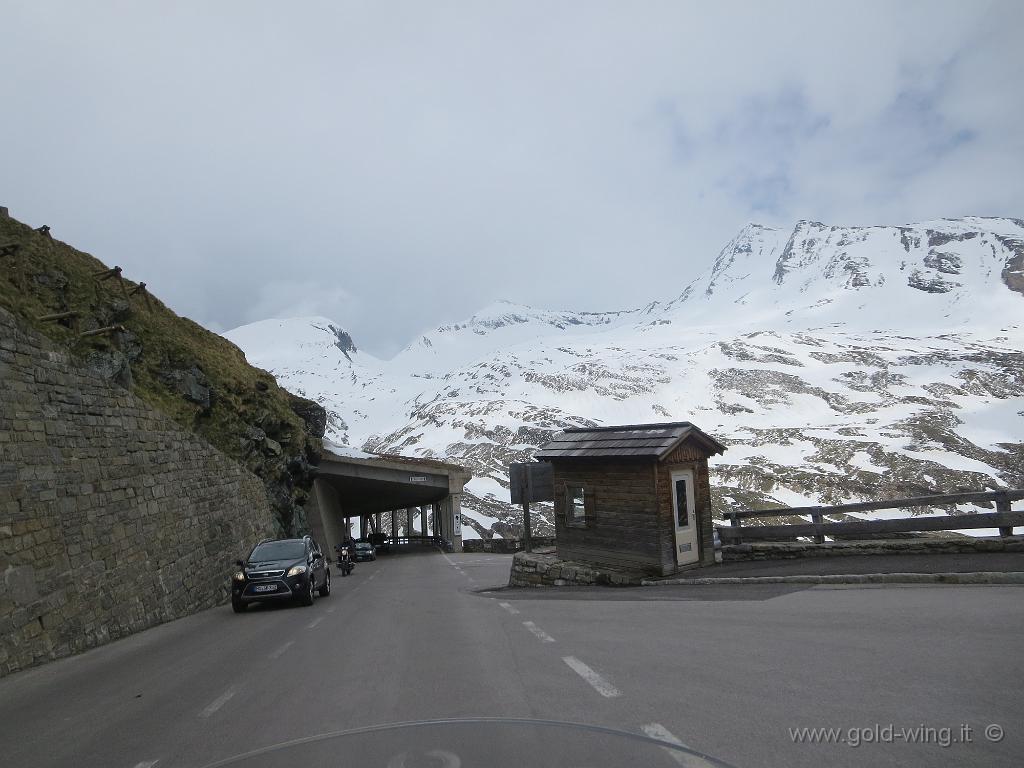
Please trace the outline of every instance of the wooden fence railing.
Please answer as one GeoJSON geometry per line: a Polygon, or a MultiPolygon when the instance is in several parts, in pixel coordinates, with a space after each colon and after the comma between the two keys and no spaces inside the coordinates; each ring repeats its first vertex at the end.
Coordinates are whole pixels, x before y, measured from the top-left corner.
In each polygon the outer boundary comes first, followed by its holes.
{"type": "Polygon", "coordinates": [[[731,526],[717,526],[722,544],[739,544],[745,539],[759,540],[798,537],[812,537],[816,543],[823,543],[825,536],[830,535],[851,538],[858,535],[988,528],[998,528],[1001,536],[1013,536],[1013,528],[1024,526],[1024,511],[1011,511],[1011,502],[1024,499],[1024,490],[959,493],[836,505],[757,510],[725,513],[731,526]],[[838,522],[825,522],[823,518],[828,515],[910,507],[928,507],[975,502],[995,502],[995,511],[936,517],[922,516],[897,519],[838,522]],[[744,526],[742,520],[779,516],[811,516],[812,523],[744,526]]]}

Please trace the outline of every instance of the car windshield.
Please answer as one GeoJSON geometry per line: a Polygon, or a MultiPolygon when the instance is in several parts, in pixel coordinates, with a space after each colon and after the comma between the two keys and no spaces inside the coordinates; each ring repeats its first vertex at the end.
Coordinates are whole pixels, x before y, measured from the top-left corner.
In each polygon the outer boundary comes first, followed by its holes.
{"type": "Polygon", "coordinates": [[[1024,0],[692,0],[210,1],[0,0],[0,156],[0,753],[7,768],[445,767],[648,768],[723,762],[739,767],[1024,766],[1024,605],[1024,0]]]}
{"type": "Polygon", "coordinates": [[[254,549],[249,558],[250,561],[289,559],[298,559],[304,556],[305,552],[305,546],[303,542],[291,541],[278,541],[276,542],[270,542],[260,545],[254,549]]]}

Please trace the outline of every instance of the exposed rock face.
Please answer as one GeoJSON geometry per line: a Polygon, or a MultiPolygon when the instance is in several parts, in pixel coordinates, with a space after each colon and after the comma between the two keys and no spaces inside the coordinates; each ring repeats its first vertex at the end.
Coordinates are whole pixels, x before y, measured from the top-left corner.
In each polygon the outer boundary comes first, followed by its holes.
{"type": "Polygon", "coordinates": [[[197,365],[190,368],[184,369],[167,367],[159,371],[158,377],[165,385],[177,392],[187,401],[198,405],[205,411],[210,411],[212,394],[208,379],[202,370],[197,365]]]}
{"type": "Polygon", "coordinates": [[[960,286],[960,284],[947,281],[938,275],[932,276],[923,271],[914,269],[910,274],[907,281],[908,286],[930,293],[947,293],[960,286]]]}
{"type": "Polygon", "coordinates": [[[1024,294],[1024,238],[1004,237],[999,240],[1010,253],[1001,275],[1003,281],[1010,290],[1024,294]]]}
{"type": "Polygon", "coordinates": [[[959,256],[952,254],[936,252],[932,250],[924,258],[923,262],[926,267],[930,268],[942,273],[955,275],[960,273],[962,266],[962,261],[959,256]]]}
{"type": "Polygon", "coordinates": [[[310,434],[317,438],[324,438],[327,421],[327,412],[320,404],[308,399],[289,394],[289,403],[292,410],[303,420],[310,434]]]}
{"type": "Polygon", "coordinates": [[[116,349],[109,349],[105,350],[93,350],[86,355],[84,362],[89,369],[103,379],[116,384],[127,390],[131,390],[133,383],[133,378],[129,361],[123,353],[116,349]]]}
{"type": "Polygon", "coordinates": [[[329,325],[330,329],[335,335],[336,339],[335,346],[350,360],[349,353],[353,353],[358,351],[349,333],[333,325],[329,325]]]}

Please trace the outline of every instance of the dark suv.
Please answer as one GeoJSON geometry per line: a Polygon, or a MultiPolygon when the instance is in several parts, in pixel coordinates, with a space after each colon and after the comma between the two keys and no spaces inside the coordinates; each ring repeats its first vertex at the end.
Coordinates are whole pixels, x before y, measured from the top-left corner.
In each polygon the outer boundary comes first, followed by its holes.
{"type": "Polygon", "coordinates": [[[330,573],[328,565],[315,541],[309,535],[299,539],[262,540],[251,552],[245,561],[235,561],[239,569],[232,577],[232,606],[235,612],[243,612],[250,602],[296,599],[305,605],[312,605],[317,591],[322,598],[330,595],[330,573]]]}

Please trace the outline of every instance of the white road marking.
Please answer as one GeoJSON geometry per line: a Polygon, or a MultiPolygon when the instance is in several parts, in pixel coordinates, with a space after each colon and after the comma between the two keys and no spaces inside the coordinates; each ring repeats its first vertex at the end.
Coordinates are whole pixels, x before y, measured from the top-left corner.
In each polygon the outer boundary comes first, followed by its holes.
{"type": "Polygon", "coordinates": [[[160,760],[153,760],[151,761],[143,761],[136,764],[133,768],[153,768],[160,760]]]}
{"type": "Polygon", "coordinates": [[[318,624],[322,622],[325,617],[321,616],[312,621],[308,626],[309,629],[315,628],[318,624]]]}
{"type": "Polygon", "coordinates": [[[523,624],[530,632],[543,642],[555,642],[555,639],[540,628],[532,621],[524,621],[523,624]]]}
{"type": "Polygon", "coordinates": [[[608,698],[622,696],[621,692],[595,671],[579,660],[571,656],[563,657],[564,662],[587,682],[599,693],[603,696],[608,698]]]}
{"type": "Polygon", "coordinates": [[[335,612],[337,606],[331,606],[331,607],[327,609],[327,613],[330,613],[328,614],[335,612]]]}
{"type": "Polygon", "coordinates": [[[295,641],[289,641],[270,654],[269,658],[273,659],[277,659],[287,651],[289,647],[293,645],[295,641]]]}
{"type": "MultiPolygon", "coordinates": [[[[647,736],[679,746],[687,749],[691,749],[662,725],[657,722],[642,726],[643,731],[647,736]]],[[[685,768],[709,768],[710,763],[696,755],[690,755],[673,750],[665,749],[676,763],[685,768]]]]}
{"type": "Polygon", "coordinates": [[[234,689],[228,689],[226,692],[216,699],[199,713],[199,716],[203,718],[208,718],[217,711],[236,694],[234,689]]]}
{"type": "Polygon", "coordinates": [[[455,562],[445,553],[442,552],[442,555],[447,562],[454,567],[457,567],[455,562]]]}
{"type": "Polygon", "coordinates": [[[519,615],[520,611],[507,602],[502,602],[498,604],[512,615],[519,615]]]}

